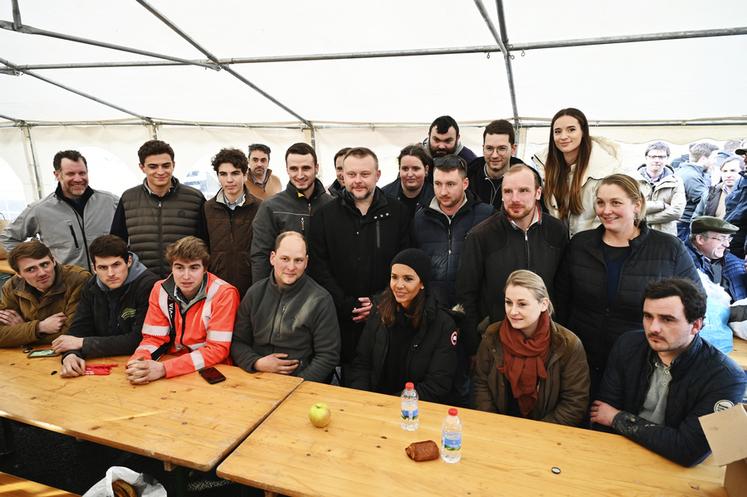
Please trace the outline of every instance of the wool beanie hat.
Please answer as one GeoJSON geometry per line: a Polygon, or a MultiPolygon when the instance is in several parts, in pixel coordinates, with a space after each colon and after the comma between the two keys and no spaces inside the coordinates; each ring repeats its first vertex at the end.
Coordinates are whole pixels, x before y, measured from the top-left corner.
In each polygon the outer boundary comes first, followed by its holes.
{"type": "Polygon", "coordinates": [[[431,261],[428,255],[420,249],[413,248],[409,248],[398,253],[393,259],[391,265],[398,264],[406,265],[414,270],[422,282],[423,286],[427,288],[430,281],[431,273],[431,261]]]}

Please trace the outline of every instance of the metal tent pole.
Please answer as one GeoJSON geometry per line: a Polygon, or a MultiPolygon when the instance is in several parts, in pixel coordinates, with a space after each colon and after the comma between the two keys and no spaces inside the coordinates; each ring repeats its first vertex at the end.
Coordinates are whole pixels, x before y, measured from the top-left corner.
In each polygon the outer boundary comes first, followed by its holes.
{"type": "Polygon", "coordinates": [[[137,0],[142,6],[188,42],[194,47],[205,55],[214,63],[237,79],[256,91],[269,100],[311,128],[313,127],[310,121],[304,118],[294,111],[276,99],[228,66],[220,63],[217,57],[216,57],[189,36],[165,16],[150,5],[144,0],[137,0]]]}
{"type": "Polygon", "coordinates": [[[35,200],[39,200],[43,197],[42,184],[39,174],[39,168],[34,145],[31,134],[31,130],[28,124],[25,123],[20,126],[23,132],[29,151],[29,157],[30,161],[28,164],[29,173],[34,191],[35,195],[35,200]]]}
{"type": "Polygon", "coordinates": [[[150,118],[136,113],[111,103],[105,101],[96,97],[79,90],[77,90],[39,75],[29,70],[22,70],[18,68],[10,62],[0,57],[0,62],[10,68],[17,71],[33,77],[45,82],[94,101],[101,104],[138,118],[146,122],[151,122],[150,118]]]}
{"type": "MultiPolygon", "coordinates": [[[[510,55],[509,51],[504,43],[503,37],[498,33],[489,16],[481,0],[473,0],[492,35],[499,47],[503,55],[511,102],[514,119],[514,127],[518,129],[519,123],[519,117],[516,99],[516,94],[510,55]]],[[[502,7],[501,0],[496,0],[499,13],[499,22],[502,12],[502,7]]],[[[505,27],[502,27],[502,33],[505,37],[505,27]]]]}

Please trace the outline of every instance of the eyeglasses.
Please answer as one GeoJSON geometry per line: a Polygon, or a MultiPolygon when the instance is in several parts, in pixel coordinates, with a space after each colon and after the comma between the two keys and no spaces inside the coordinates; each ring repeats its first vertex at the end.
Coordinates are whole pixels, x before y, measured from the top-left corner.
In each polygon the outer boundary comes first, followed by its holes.
{"type": "Polygon", "coordinates": [[[729,243],[735,238],[731,235],[724,235],[722,236],[709,236],[705,237],[713,240],[716,240],[722,243],[729,243]]]}
{"type": "Polygon", "coordinates": [[[647,155],[647,157],[651,159],[666,160],[668,157],[668,155],[647,155]]]}
{"type": "Polygon", "coordinates": [[[506,154],[510,151],[510,147],[506,146],[500,146],[496,147],[492,146],[486,146],[488,145],[482,147],[486,155],[491,155],[495,152],[497,152],[501,155],[505,155],[506,154]]]}

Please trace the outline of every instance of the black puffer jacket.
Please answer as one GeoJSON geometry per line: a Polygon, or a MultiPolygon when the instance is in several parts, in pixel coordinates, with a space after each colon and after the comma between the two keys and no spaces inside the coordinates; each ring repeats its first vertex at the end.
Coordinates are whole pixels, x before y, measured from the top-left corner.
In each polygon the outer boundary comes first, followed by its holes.
{"type": "Polygon", "coordinates": [[[430,289],[442,304],[450,307],[456,304],[456,293],[455,284],[460,260],[466,235],[472,228],[486,219],[495,211],[491,206],[480,201],[471,192],[466,191],[467,201],[451,219],[441,211],[429,206],[425,207],[417,212],[414,219],[413,233],[414,237],[414,246],[423,250],[431,259],[431,268],[430,289]]]}
{"type": "Polygon", "coordinates": [[[103,285],[96,276],[92,277],[83,288],[75,316],[68,334],[77,337],[84,338],[82,349],[70,352],[87,359],[92,358],[132,354],[142,339],[141,329],[148,309],[150,293],[158,277],[139,262],[135,254],[131,254],[133,261],[128,277],[120,288],[111,291],[103,285]]]}
{"type": "Polygon", "coordinates": [[[650,385],[650,380],[654,367],[656,355],[650,348],[643,332],[636,331],[622,335],[613,348],[600,390],[599,399],[622,411],[614,418],[612,427],[617,432],[661,455],[684,466],[690,466],[699,462],[709,454],[710,450],[699,421],[699,417],[713,412],[720,401],[741,402],[747,382],[744,372],[730,359],[696,334],[689,348],[680,354],[670,367],[671,378],[667,394],[664,425],[658,425],[637,416],[641,410],[650,385]]]}
{"type": "Polygon", "coordinates": [[[372,297],[387,287],[390,277],[390,263],[394,256],[402,250],[410,246],[410,220],[407,208],[400,202],[389,198],[376,188],[372,204],[364,217],[356,207],[352,196],[346,191],[326,204],[316,212],[311,229],[309,262],[309,274],[331,294],[336,305],[342,340],[342,363],[349,363],[355,354],[357,341],[362,330],[362,323],[353,323],[352,318],[352,309],[358,306],[358,297],[372,297]]]}
{"type": "MultiPolygon", "coordinates": [[[[458,332],[455,323],[449,314],[438,306],[436,299],[428,295],[424,311],[425,315],[418,332],[413,339],[407,355],[406,364],[407,377],[415,384],[415,388],[421,400],[433,402],[448,402],[457,364],[457,355],[456,348],[458,332]]],[[[349,387],[357,389],[387,393],[380,390],[382,371],[389,349],[390,331],[382,322],[375,305],[368,319],[358,346],[357,353],[349,372],[349,387]]]]}
{"type": "Polygon", "coordinates": [[[533,224],[526,233],[511,223],[510,219],[502,211],[492,216],[474,228],[466,237],[456,282],[457,300],[464,306],[465,318],[461,325],[463,332],[463,343],[469,355],[474,355],[480,342],[476,325],[488,315],[490,323],[501,321],[505,317],[504,296],[504,284],[511,272],[520,269],[528,269],[541,276],[550,291],[565,248],[568,243],[568,230],[560,221],[548,214],[541,213],[539,221],[533,224]]]}
{"type": "Polygon", "coordinates": [[[142,263],[162,278],[167,277],[171,271],[170,266],[165,257],[165,250],[168,245],[186,236],[196,236],[207,241],[203,209],[205,198],[199,190],[180,183],[176,178],[172,178],[172,189],[161,198],[147,189],[147,179],[141,185],[128,189],[123,193],[112,221],[111,234],[117,235],[128,243],[131,251],[138,254],[142,263]]]}
{"type": "Polygon", "coordinates": [[[696,268],[683,243],[672,235],[648,228],[647,223],[641,222],[639,236],[630,241],[631,252],[622,267],[615,302],[609,303],[607,297],[607,269],[604,258],[602,241],[604,226],[581,232],[571,239],[556,279],[556,295],[559,321],[574,332],[582,341],[591,367],[600,373],[604,370],[609,353],[618,337],[628,331],[640,329],[642,325],[642,307],[644,290],[648,283],[667,277],[681,277],[689,279],[702,288],[696,268]]]}

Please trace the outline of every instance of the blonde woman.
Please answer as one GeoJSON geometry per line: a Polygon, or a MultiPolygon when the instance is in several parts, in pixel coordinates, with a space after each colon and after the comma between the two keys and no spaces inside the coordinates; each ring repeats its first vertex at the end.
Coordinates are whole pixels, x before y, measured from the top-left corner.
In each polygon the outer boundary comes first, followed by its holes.
{"type": "Polygon", "coordinates": [[[478,350],[474,381],[476,409],[577,427],[584,419],[589,400],[589,371],[584,350],[580,340],[572,332],[552,321],[553,307],[546,287],[541,277],[531,271],[519,270],[510,274],[505,284],[505,305],[506,319],[489,325],[478,350]]]}

